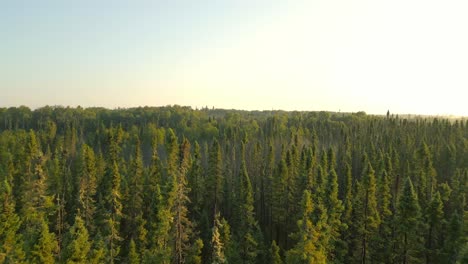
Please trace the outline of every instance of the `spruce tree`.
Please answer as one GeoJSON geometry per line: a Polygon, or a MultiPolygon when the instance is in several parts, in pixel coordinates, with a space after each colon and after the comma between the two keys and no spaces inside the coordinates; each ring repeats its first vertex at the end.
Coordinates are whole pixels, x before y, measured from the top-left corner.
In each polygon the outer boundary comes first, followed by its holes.
{"type": "Polygon", "coordinates": [[[213,264],[219,264],[226,263],[225,253],[224,252],[225,250],[223,241],[219,231],[219,228],[221,224],[219,220],[219,213],[215,216],[214,225],[214,226],[212,230],[211,247],[211,258],[210,262],[213,264]]]}
{"type": "Polygon", "coordinates": [[[127,180],[127,188],[128,190],[125,199],[123,210],[124,220],[124,230],[125,241],[133,241],[136,248],[141,249],[146,248],[146,239],[147,231],[145,226],[146,222],[143,216],[143,194],[144,186],[143,163],[139,138],[137,138],[135,144],[135,155],[133,158],[130,169],[130,173],[127,180]]]}
{"type": "Polygon", "coordinates": [[[276,243],[276,242],[274,239],[271,244],[270,251],[270,258],[269,263],[274,264],[283,264],[283,262],[280,255],[280,249],[276,243]]]}
{"type": "Polygon", "coordinates": [[[440,253],[442,245],[442,239],[444,234],[442,233],[444,222],[444,218],[443,203],[439,192],[436,192],[433,196],[431,201],[427,210],[428,222],[425,247],[426,247],[426,263],[436,263],[442,261],[442,258],[440,257],[440,253]]]}
{"type": "Polygon", "coordinates": [[[42,221],[39,226],[39,236],[37,241],[33,248],[30,261],[33,263],[55,263],[55,257],[58,251],[58,244],[55,237],[54,233],[51,233],[45,221],[42,221]]]}
{"type": "Polygon", "coordinates": [[[65,247],[63,260],[64,259],[67,264],[78,263],[87,263],[90,261],[89,254],[90,256],[91,244],[88,232],[84,222],[78,214],[76,215],[74,225],[70,229],[66,235],[65,240],[66,247],[65,247]]]}
{"type": "Polygon", "coordinates": [[[173,219],[174,219],[172,228],[174,243],[173,263],[184,263],[190,251],[193,233],[193,225],[188,216],[188,211],[187,206],[190,202],[187,195],[188,191],[186,176],[190,165],[190,144],[186,138],[184,138],[180,146],[179,157],[179,169],[171,179],[175,180],[173,187],[172,193],[168,194],[174,198],[172,210],[173,219]]]}
{"type": "Polygon", "coordinates": [[[301,219],[297,222],[298,228],[298,232],[293,235],[298,241],[294,247],[287,252],[286,263],[326,263],[326,254],[325,250],[320,243],[322,236],[317,230],[316,226],[311,221],[312,217],[313,207],[310,191],[304,190],[301,205],[301,219]]]}
{"type": "Polygon", "coordinates": [[[220,146],[218,141],[214,140],[209,150],[208,169],[207,173],[206,186],[205,208],[209,214],[209,220],[214,219],[215,214],[221,209],[222,200],[223,194],[223,188],[222,159],[220,146]]]}
{"type": "Polygon", "coordinates": [[[6,178],[3,182],[0,182],[0,246],[0,263],[21,263],[24,259],[25,256],[22,247],[22,237],[18,232],[21,225],[21,221],[19,217],[15,212],[15,205],[11,187],[6,178]]]}
{"type": "Polygon", "coordinates": [[[327,257],[330,262],[332,262],[337,259],[337,255],[342,255],[342,253],[336,253],[336,246],[342,243],[340,238],[341,232],[344,227],[341,221],[341,216],[344,209],[342,202],[338,197],[338,177],[333,167],[332,167],[327,178],[325,193],[325,206],[327,210],[328,217],[328,221],[327,225],[328,229],[327,231],[329,242],[327,246],[327,257]]]}
{"type": "Polygon", "coordinates": [[[415,193],[411,179],[407,177],[401,194],[398,200],[396,222],[399,247],[396,261],[404,264],[408,263],[412,263],[420,259],[422,247],[421,230],[421,210],[418,201],[417,193],[415,193]]]}
{"type": "Polygon", "coordinates": [[[129,245],[128,262],[130,264],[139,264],[140,262],[140,257],[138,252],[137,247],[133,239],[131,239],[129,245]]]}
{"type": "Polygon", "coordinates": [[[240,255],[242,263],[256,263],[256,259],[258,254],[258,248],[259,244],[258,237],[259,228],[254,214],[253,196],[251,183],[247,171],[244,154],[245,150],[244,146],[242,144],[242,156],[239,179],[240,180],[239,203],[238,213],[240,217],[240,221],[238,229],[238,237],[239,241],[242,241],[240,245],[240,255]]]}
{"type": "MultiPolygon", "coordinates": [[[[355,211],[356,217],[354,225],[355,225],[356,237],[357,238],[356,243],[355,260],[364,263],[369,262],[372,254],[369,241],[376,235],[381,221],[377,206],[377,200],[376,195],[377,189],[374,171],[370,163],[368,161],[363,170],[361,181],[358,185],[356,199],[359,200],[355,205],[355,211]]],[[[364,157],[364,161],[368,160],[364,157]]]]}
{"type": "Polygon", "coordinates": [[[78,211],[82,220],[83,220],[87,229],[93,232],[95,227],[93,224],[96,207],[95,197],[97,185],[95,157],[93,149],[84,143],[81,148],[79,161],[78,192],[78,211]]]}

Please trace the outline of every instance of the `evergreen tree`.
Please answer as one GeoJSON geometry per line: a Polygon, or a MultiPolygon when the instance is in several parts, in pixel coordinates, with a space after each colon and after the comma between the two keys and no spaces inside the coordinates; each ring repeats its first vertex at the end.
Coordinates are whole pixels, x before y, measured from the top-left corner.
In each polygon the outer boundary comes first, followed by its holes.
{"type": "Polygon", "coordinates": [[[219,232],[219,227],[221,224],[219,220],[219,214],[217,214],[215,218],[215,222],[212,233],[211,246],[211,263],[216,264],[226,263],[226,260],[224,250],[224,245],[221,236],[219,232]]]}
{"type": "Polygon", "coordinates": [[[15,212],[14,198],[12,195],[12,190],[6,178],[3,182],[0,182],[0,246],[0,263],[21,263],[24,259],[24,253],[22,247],[22,237],[18,232],[21,225],[21,220],[15,212]]]}
{"type": "MultiPolygon", "coordinates": [[[[369,161],[367,163],[362,173],[360,185],[358,184],[355,208],[356,220],[354,221],[357,240],[355,245],[357,249],[355,253],[356,261],[364,263],[369,262],[372,254],[369,241],[376,235],[381,221],[377,206],[376,192],[377,190],[376,181],[374,171],[369,161]]],[[[364,157],[364,161],[368,160],[364,157]]]]}
{"type": "Polygon", "coordinates": [[[87,145],[83,144],[80,152],[78,184],[78,211],[82,220],[83,220],[87,229],[94,231],[94,227],[93,223],[94,219],[94,214],[96,209],[95,198],[96,190],[97,186],[95,157],[93,149],[87,145]]]}
{"type": "Polygon", "coordinates": [[[146,239],[147,231],[145,226],[146,222],[143,216],[143,193],[144,189],[143,184],[144,179],[143,176],[143,163],[140,145],[140,141],[137,137],[135,148],[135,156],[133,159],[131,166],[127,185],[128,191],[125,200],[123,211],[125,223],[124,227],[125,241],[132,241],[137,244],[134,246],[141,249],[146,247],[146,239]]]}
{"type": "Polygon", "coordinates": [[[311,194],[308,190],[305,190],[303,196],[301,205],[302,209],[301,217],[297,224],[299,229],[297,233],[294,234],[298,241],[294,247],[287,252],[287,263],[326,263],[326,253],[320,244],[321,235],[311,221],[313,209],[311,194]]]}
{"type": "Polygon", "coordinates": [[[43,220],[40,225],[39,236],[36,244],[35,244],[31,253],[31,262],[36,263],[55,263],[55,256],[58,251],[58,245],[54,234],[50,232],[48,226],[43,220]]]}
{"type": "Polygon", "coordinates": [[[411,179],[407,178],[405,181],[404,187],[398,201],[396,225],[397,226],[399,249],[397,253],[397,261],[404,264],[416,262],[420,257],[422,246],[420,231],[421,221],[421,212],[416,192],[415,193],[411,179]]]}
{"type": "MultiPolygon", "coordinates": [[[[342,202],[338,197],[338,177],[333,167],[332,167],[327,178],[325,193],[325,204],[328,216],[327,231],[329,241],[329,245],[327,245],[327,257],[330,262],[332,262],[337,258],[336,245],[342,243],[340,239],[340,232],[345,228],[341,220],[341,216],[344,209],[342,202]]],[[[342,253],[337,254],[342,256],[342,253]]]]}
{"type": "Polygon", "coordinates": [[[190,144],[186,138],[184,138],[180,146],[180,150],[179,154],[180,164],[179,171],[175,172],[177,174],[172,177],[174,181],[173,190],[174,194],[168,194],[174,197],[172,212],[174,220],[173,224],[174,242],[174,248],[173,263],[184,263],[189,253],[191,247],[190,244],[193,233],[193,227],[192,223],[188,217],[188,212],[187,205],[189,201],[187,194],[188,192],[186,176],[190,165],[190,144]]]}
{"type": "Polygon", "coordinates": [[[140,262],[140,257],[138,251],[136,247],[136,245],[133,239],[131,239],[129,245],[128,263],[131,264],[139,264],[140,262]]]}
{"type": "Polygon", "coordinates": [[[285,234],[286,228],[285,224],[286,222],[286,215],[287,193],[285,188],[288,175],[288,169],[285,160],[281,159],[279,163],[273,180],[272,187],[273,191],[272,192],[272,201],[273,235],[272,237],[279,243],[280,247],[283,247],[286,243],[285,239],[288,234],[285,234]]]}
{"type": "Polygon", "coordinates": [[[65,243],[66,241],[66,247],[63,254],[67,264],[78,263],[89,263],[89,256],[91,248],[91,243],[89,240],[89,236],[84,222],[78,214],[76,215],[74,225],[71,227],[66,236],[65,243]]]}
{"type": "Polygon", "coordinates": [[[436,192],[431,201],[429,205],[428,212],[428,225],[426,239],[426,263],[436,263],[443,260],[438,256],[441,249],[442,241],[443,234],[441,234],[444,217],[443,205],[440,194],[439,192],[436,192]]]}
{"type": "Polygon", "coordinates": [[[200,147],[198,143],[199,142],[195,142],[192,163],[190,169],[189,176],[187,180],[190,187],[191,187],[188,195],[192,205],[190,209],[192,219],[200,219],[202,214],[205,191],[205,181],[202,164],[202,159],[200,147]]]}
{"type": "Polygon", "coordinates": [[[276,243],[275,239],[274,241],[273,239],[270,249],[270,262],[268,263],[275,264],[283,264],[283,262],[280,255],[280,249],[276,243]]]}
{"type": "Polygon", "coordinates": [[[187,259],[187,263],[192,264],[201,264],[202,262],[202,252],[204,245],[202,239],[198,238],[192,243],[191,249],[187,259]]]}
{"type": "Polygon", "coordinates": [[[394,220],[393,213],[391,209],[392,203],[390,180],[385,168],[381,168],[380,177],[377,183],[377,190],[378,188],[377,197],[378,211],[379,211],[381,223],[379,227],[378,234],[372,238],[372,243],[375,249],[372,253],[372,259],[382,262],[386,262],[392,259],[392,250],[394,242],[393,233],[394,220]]]}
{"type": "Polygon", "coordinates": [[[215,214],[220,210],[223,194],[222,196],[223,187],[222,166],[222,162],[220,146],[217,140],[214,140],[210,148],[209,153],[208,168],[206,184],[206,198],[205,196],[206,209],[209,213],[209,220],[214,219],[215,214]]]}
{"type": "Polygon", "coordinates": [[[120,233],[120,224],[122,216],[121,177],[118,164],[120,157],[121,149],[119,145],[122,139],[122,133],[121,129],[116,130],[114,129],[109,132],[108,139],[109,146],[108,153],[108,159],[104,177],[101,182],[100,191],[101,198],[100,203],[100,216],[102,228],[102,233],[106,246],[108,254],[107,257],[107,261],[111,263],[119,260],[118,258],[120,250],[120,243],[122,240],[120,233]]]}
{"type": "MultiPolygon", "coordinates": [[[[240,246],[240,255],[242,263],[256,263],[258,252],[259,241],[257,240],[259,231],[256,219],[255,221],[252,188],[250,180],[246,167],[244,153],[242,156],[240,172],[239,178],[240,182],[240,191],[239,195],[240,201],[238,211],[240,217],[240,221],[238,229],[238,235],[239,241],[243,241],[240,246]]],[[[245,152],[243,144],[241,153],[245,152]]]]}

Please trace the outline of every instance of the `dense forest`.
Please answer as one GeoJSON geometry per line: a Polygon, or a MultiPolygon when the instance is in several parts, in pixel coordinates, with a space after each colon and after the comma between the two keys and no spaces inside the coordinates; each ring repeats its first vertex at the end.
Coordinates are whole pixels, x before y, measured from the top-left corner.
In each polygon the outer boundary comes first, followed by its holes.
{"type": "Polygon", "coordinates": [[[168,106],[124,109],[45,107],[34,110],[24,107],[0,108],[0,263],[320,263],[468,263],[468,217],[466,199],[468,188],[468,119],[451,120],[443,118],[401,117],[391,114],[376,116],[359,113],[244,111],[168,106]]]}

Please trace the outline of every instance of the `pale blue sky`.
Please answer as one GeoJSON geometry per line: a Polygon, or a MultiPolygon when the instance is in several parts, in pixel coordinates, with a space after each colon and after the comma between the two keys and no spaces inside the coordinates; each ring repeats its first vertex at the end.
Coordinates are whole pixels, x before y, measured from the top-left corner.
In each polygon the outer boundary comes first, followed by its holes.
{"type": "Polygon", "coordinates": [[[444,114],[468,115],[468,15],[468,4],[464,1],[398,0],[392,1],[364,0],[228,1],[213,0],[195,1],[115,1],[64,1],[0,1],[0,107],[24,105],[32,107],[51,105],[122,107],[177,104],[195,107],[214,106],[219,108],[258,109],[356,111],[383,114],[388,110],[398,113],[444,114]]]}

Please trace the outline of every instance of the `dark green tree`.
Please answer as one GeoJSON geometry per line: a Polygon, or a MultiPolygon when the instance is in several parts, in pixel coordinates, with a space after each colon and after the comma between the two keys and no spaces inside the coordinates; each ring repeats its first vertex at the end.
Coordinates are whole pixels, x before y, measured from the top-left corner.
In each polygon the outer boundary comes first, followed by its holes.
{"type": "Polygon", "coordinates": [[[422,250],[421,225],[421,210],[418,202],[418,198],[413,186],[411,179],[408,177],[405,181],[403,189],[398,201],[396,221],[397,231],[397,236],[399,248],[398,248],[396,261],[404,264],[416,262],[420,259],[422,250]]]}

